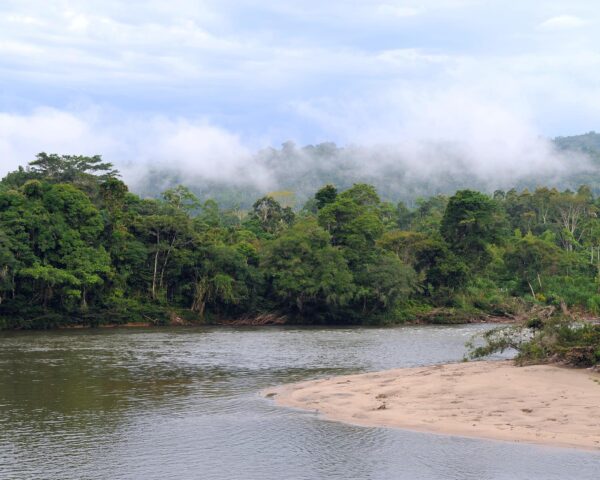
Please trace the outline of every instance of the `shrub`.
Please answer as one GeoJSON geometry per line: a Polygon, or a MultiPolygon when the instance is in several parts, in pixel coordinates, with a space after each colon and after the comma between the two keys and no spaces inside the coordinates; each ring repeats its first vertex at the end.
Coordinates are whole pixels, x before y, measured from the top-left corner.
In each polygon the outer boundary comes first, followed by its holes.
{"type": "Polygon", "coordinates": [[[481,337],[483,344],[476,345],[478,339],[473,339],[467,344],[470,358],[480,358],[512,348],[518,352],[516,359],[518,364],[539,363],[556,361],[575,366],[584,367],[600,364],[600,325],[596,324],[578,322],[564,318],[556,318],[545,321],[535,318],[528,321],[526,325],[521,325],[499,328],[485,332],[481,337]]]}

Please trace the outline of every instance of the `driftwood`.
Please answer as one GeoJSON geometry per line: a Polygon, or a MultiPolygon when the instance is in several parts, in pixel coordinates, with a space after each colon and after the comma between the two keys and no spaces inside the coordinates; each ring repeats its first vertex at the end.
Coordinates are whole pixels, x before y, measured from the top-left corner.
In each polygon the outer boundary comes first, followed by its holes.
{"type": "MultiPolygon", "coordinates": [[[[535,305],[528,308],[527,304],[523,304],[517,313],[507,313],[495,315],[481,312],[479,313],[471,313],[444,307],[436,308],[418,315],[417,323],[445,323],[449,324],[456,323],[522,323],[534,318],[542,320],[546,320],[553,316],[556,311],[556,307],[551,305],[547,306],[539,306],[535,305]]],[[[564,306],[562,310],[565,315],[572,316],[564,306]]]]}
{"type": "Polygon", "coordinates": [[[182,318],[173,312],[171,312],[169,316],[169,325],[174,326],[187,326],[191,323],[187,321],[182,318]]]}
{"type": "Polygon", "coordinates": [[[221,325],[238,326],[256,326],[279,325],[283,325],[287,323],[289,319],[284,315],[280,315],[272,313],[267,314],[261,314],[254,316],[247,316],[236,319],[228,320],[222,320],[216,323],[221,325]]]}

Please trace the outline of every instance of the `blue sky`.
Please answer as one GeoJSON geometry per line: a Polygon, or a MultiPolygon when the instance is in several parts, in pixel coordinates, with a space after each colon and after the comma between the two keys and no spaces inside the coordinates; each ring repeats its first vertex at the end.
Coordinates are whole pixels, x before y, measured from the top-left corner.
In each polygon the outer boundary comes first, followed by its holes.
{"type": "Polygon", "coordinates": [[[284,0],[181,0],[77,1],[55,0],[2,0],[0,8],[0,174],[30,159],[39,150],[67,153],[99,153],[121,165],[172,161],[203,163],[205,174],[221,161],[225,172],[235,173],[236,162],[254,150],[291,139],[301,144],[332,140],[339,144],[386,145],[424,140],[470,142],[477,153],[512,136],[518,144],[506,146],[508,155],[529,147],[530,138],[587,132],[600,126],[600,7],[592,0],[507,1],[447,0],[396,1],[392,0],[284,0]]]}

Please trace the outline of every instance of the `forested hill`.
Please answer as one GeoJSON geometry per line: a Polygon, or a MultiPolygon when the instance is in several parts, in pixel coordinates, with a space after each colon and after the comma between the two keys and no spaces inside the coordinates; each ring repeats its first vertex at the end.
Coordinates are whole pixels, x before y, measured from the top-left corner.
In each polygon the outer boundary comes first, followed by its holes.
{"type": "Polygon", "coordinates": [[[558,137],[554,139],[555,144],[561,149],[565,150],[580,151],[588,154],[593,157],[596,161],[600,161],[600,134],[592,131],[585,134],[573,136],[558,137]]]}
{"type": "Polygon", "coordinates": [[[155,196],[160,192],[179,184],[187,185],[201,200],[212,198],[225,207],[249,208],[255,199],[266,194],[271,194],[285,204],[300,208],[320,186],[331,183],[342,189],[349,188],[355,183],[365,182],[375,186],[382,198],[394,202],[401,200],[412,206],[417,198],[440,194],[450,194],[460,189],[469,188],[492,193],[497,189],[533,189],[541,185],[573,190],[584,184],[589,185],[594,193],[600,193],[600,134],[592,132],[582,135],[556,138],[550,146],[554,145],[557,155],[548,152],[548,161],[526,171],[528,159],[513,159],[516,169],[504,165],[504,159],[498,159],[485,170],[477,170],[477,158],[466,161],[463,154],[452,145],[433,144],[423,147],[413,156],[407,156],[392,150],[351,147],[340,148],[331,142],[300,147],[289,141],[278,149],[272,148],[264,149],[248,160],[247,170],[218,181],[195,174],[191,167],[184,171],[174,168],[154,167],[134,175],[132,189],[142,196],[155,196]],[[252,174],[258,171],[264,172],[267,180],[256,181],[252,174]]]}

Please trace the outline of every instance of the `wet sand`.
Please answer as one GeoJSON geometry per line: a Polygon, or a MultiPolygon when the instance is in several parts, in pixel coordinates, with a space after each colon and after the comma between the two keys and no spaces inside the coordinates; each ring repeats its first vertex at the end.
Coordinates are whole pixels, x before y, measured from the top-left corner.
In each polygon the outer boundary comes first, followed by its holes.
{"type": "Polygon", "coordinates": [[[384,426],[444,434],[592,449],[600,451],[600,375],[589,370],[570,369],[546,365],[515,367],[511,361],[486,361],[397,369],[380,372],[336,377],[288,385],[265,390],[265,396],[273,398],[278,405],[298,408],[320,413],[328,419],[368,426],[384,426]]]}

